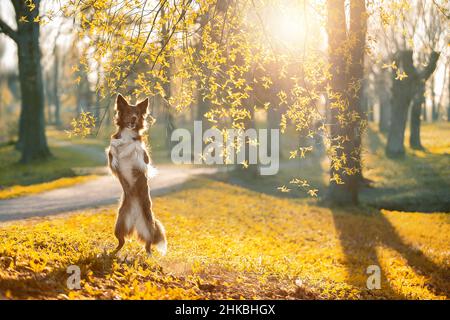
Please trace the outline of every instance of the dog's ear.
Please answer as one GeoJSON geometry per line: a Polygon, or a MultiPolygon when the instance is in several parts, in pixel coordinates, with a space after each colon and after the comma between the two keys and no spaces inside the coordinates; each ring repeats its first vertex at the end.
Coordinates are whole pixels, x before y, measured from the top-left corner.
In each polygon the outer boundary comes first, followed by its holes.
{"type": "Polygon", "coordinates": [[[117,111],[121,111],[125,110],[128,106],[129,105],[127,101],[125,99],[121,94],[118,94],[116,104],[116,109],[117,111]]]}
{"type": "Polygon", "coordinates": [[[147,97],[146,99],[137,104],[137,108],[140,114],[146,114],[148,110],[149,100],[147,97]]]}

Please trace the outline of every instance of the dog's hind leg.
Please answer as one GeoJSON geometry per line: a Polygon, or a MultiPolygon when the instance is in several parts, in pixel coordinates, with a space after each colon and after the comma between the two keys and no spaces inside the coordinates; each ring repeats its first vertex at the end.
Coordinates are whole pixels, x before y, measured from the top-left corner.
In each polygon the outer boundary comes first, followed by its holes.
{"type": "Polygon", "coordinates": [[[145,249],[146,251],[148,256],[152,256],[151,246],[151,242],[149,241],[145,243],[145,249]]]}
{"type": "Polygon", "coordinates": [[[117,246],[114,251],[114,254],[118,253],[120,251],[123,246],[125,242],[125,241],[124,237],[118,237],[118,242],[119,242],[117,246]]]}
{"type": "Polygon", "coordinates": [[[146,218],[142,213],[140,213],[137,219],[135,229],[140,240],[145,243],[145,249],[148,255],[151,256],[152,233],[151,223],[152,222],[147,220],[147,216],[146,218]]]}
{"type": "Polygon", "coordinates": [[[121,250],[125,242],[125,238],[123,234],[119,232],[118,231],[116,227],[115,235],[118,240],[118,244],[114,251],[114,253],[116,253],[121,250]]]}
{"type": "Polygon", "coordinates": [[[123,209],[122,207],[119,211],[119,215],[118,215],[115,227],[115,235],[118,240],[118,244],[115,250],[114,249],[114,253],[117,253],[123,246],[125,242],[125,237],[128,233],[126,229],[125,214],[123,214],[123,209]]]}

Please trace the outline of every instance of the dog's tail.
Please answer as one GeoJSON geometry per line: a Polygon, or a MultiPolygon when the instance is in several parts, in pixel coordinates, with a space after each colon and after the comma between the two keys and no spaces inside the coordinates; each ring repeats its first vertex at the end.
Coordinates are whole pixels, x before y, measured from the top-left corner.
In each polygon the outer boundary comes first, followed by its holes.
{"type": "Polygon", "coordinates": [[[167,251],[167,241],[165,231],[165,229],[161,222],[157,219],[155,219],[155,229],[153,235],[153,239],[152,244],[154,244],[161,255],[165,255],[167,251]]]}

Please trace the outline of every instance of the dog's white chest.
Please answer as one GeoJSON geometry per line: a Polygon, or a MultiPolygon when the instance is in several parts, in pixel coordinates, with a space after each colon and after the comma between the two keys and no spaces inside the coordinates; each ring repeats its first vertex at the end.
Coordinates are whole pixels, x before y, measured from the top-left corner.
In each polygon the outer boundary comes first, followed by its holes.
{"type": "Polygon", "coordinates": [[[114,150],[113,159],[113,165],[116,166],[121,175],[126,179],[129,184],[134,184],[136,178],[134,177],[133,170],[137,169],[145,173],[147,169],[147,165],[144,160],[144,149],[140,141],[135,141],[131,139],[116,139],[111,142],[111,146],[114,150]]]}
{"type": "Polygon", "coordinates": [[[124,150],[121,154],[119,150],[119,168],[120,172],[124,175],[125,179],[131,184],[135,182],[135,178],[133,174],[133,169],[137,169],[141,171],[145,172],[146,166],[143,155],[144,155],[144,151],[142,147],[140,142],[135,141],[130,145],[124,148],[124,150]],[[126,149],[130,148],[131,150],[126,149]]]}

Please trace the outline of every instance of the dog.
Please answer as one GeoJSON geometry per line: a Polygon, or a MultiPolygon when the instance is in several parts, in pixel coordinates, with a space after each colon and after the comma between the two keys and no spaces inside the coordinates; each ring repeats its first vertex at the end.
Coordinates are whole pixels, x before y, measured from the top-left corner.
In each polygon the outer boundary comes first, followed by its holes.
{"type": "Polygon", "coordinates": [[[148,98],[134,106],[129,104],[120,93],[117,97],[115,112],[115,123],[117,130],[111,137],[110,145],[106,150],[108,161],[108,165],[113,175],[118,178],[123,190],[115,226],[115,235],[118,240],[118,245],[114,252],[117,253],[123,246],[126,238],[135,232],[140,240],[145,243],[145,250],[150,256],[152,251],[151,246],[155,245],[157,250],[164,256],[167,250],[167,241],[164,227],[160,221],[156,219],[152,210],[152,203],[148,187],[149,172],[153,169],[142,134],[147,128],[146,120],[148,105],[148,98]]]}

